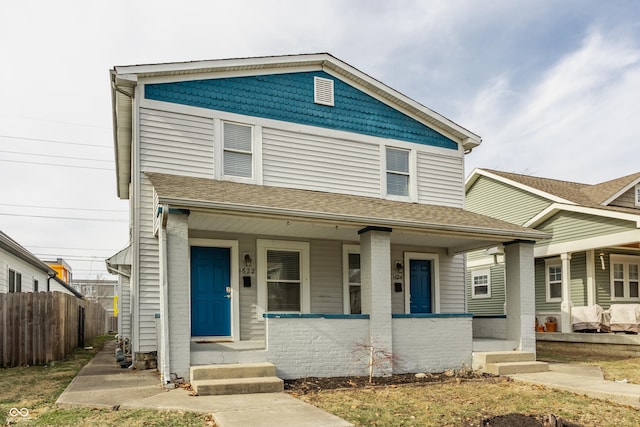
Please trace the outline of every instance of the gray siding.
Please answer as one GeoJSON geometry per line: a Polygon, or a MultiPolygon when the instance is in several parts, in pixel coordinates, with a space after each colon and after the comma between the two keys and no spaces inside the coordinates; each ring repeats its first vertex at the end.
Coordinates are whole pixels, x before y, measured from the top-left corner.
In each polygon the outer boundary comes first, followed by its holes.
{"type": "Polygon", "coordinates": [[[617,206],[630,208],[634,208],[638,209],[638,206],[635,205],[635,186],[634,186],[609,204],[611,206],[617,206]]]}
{"type": "Polygon", "coordinates": [[[587,298],[586,285],[587,281],[586,260],[586,252],[580,252],[571,254],[570,268],[571,270],[571,300],[574,306],[587,306],[587,298]]]}
{"type": "Polygon", "coordinates": [[[463,160],[459,155],[453,156],[448,156],[430,153],[418,152],[417,157],[417,169],[418,199],[420,203],[458,207],[464,207],[464,171],[463,160]]]}
{"type": "Polygon", "coordinates": [[[467,210],[489,216],[516,224],[522,225],[550,205],[550,201],[541,197],[492,179],[482,176],[480,176],[467,192],[465,206],[467,210]]]}
{"type": "Polygon", "coordinates": [[[378,145],[318,136],[268,128],[263,128],[262,158],[263,162],[263,184],[268,185],[376,197],[380,197],[380,151],[378,145]]]}
{"type": "Polygon", "coordinates": [[[208,118],[141,108],[140,113],[140,143],[141,162],[143,170],[157,172],[207,178],[213,178],[214,159],[213,154],[213,120],[208,118]]]}
{"type": "Polygon", "coordinates": [[[328,313],[339,314],[344,312],[343,299],[342,266],[342,246],[341,242],[335,241],[312,241],[310,247],[311,267],[310,265],[311,285],[311,312],[316,313],[328,313]]]}
{"type": "Polygon", "coordinates": [[[465,305],[465,288],[464,265],[464,255],[456,255],[454,256],[440,256],[440,309],[441,313],[464,313],[466,308],[465,305]]]}

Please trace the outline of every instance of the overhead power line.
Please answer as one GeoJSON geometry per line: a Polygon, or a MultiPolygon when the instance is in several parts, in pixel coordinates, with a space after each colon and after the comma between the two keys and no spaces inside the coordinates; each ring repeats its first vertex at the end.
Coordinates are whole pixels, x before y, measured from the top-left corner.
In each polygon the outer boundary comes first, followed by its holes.
{"type": "Polygon", "coordinates": [[[100,170],[109,171],[113,172],[115,168],[104,168],[84,166],[66,165],[55,164],[49,163],[31,162],[25,161],[10,160],[0,159],[0,161],[6,162],[17,163],[37,165],[60,167],[79,168],[83,169],[100,170]]]}
{"type": "Polygon", "coordinates": [[[95,159],[82,157],[75,157],[55,155],[47,154],[43,154],[23,152],[3,150],[0,150],[0,153],[16,154],[33,156],[51,158],[56,158],[76,160],[90,161],[103,162],[112,163],[112,160],[99,159],[95,159]]]}
{"type": "Polygon", "coordinates": [[[28,205],[18,204],[0,203],[0,206],[20,207],[31,208],[36,208],[53,209],[62,210],[81,211],[104,212],[110,212],[127,213],[127,210],[105,209],[78,208],[72,207],[56,207],[48,206],[28,205]]]}
{"type": "Polygon", "coordinates": [[[113,148],[112,146],[104,145],[94,145],[85,143],[81,143],[65,141],[45,139],[38,138],[22,137],[15,136],[9,135],[4,135],[0,134],[0,137],[4,138],[24,140],[33,141],[53,143],[81,146],[95,148],[113,148]]]}
{"type": "Polygon", "coordinates": [[[0,215],[8,216],[25,217],[35,218],[54,219],[66,220],[85,221],[111,222],[126,223],[129,221],[127,220],[108,219],[102,218],[89,218],[67,217],[50,216],[42,215],[28,215],[18,214],[4,213],[0,213],[0,215]]]}

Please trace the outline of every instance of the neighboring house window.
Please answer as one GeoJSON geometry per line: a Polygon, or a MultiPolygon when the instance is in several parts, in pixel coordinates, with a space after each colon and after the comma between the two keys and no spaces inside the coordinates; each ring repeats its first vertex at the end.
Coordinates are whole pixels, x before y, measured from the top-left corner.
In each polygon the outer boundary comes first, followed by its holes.
{"type": "Polygon", "coordinates": [[[471,272],[472,290],[472,298],[491,298],[490,277],[490,270],[478,270],[471,272]]]}
{"type": "Polygon", "coordinates": [[[635,203],[636,206],[640,207],[640,184],[639,184],[635,186],[635,191],[634,195],[635,195],[634,199],[635,203]]]}
{"type": "Polygon", "coordinates": [[[264,240],[258,240],[258,267],[259,305],[272,312],[308,312],[310,304],[309,277],[309,244],[304,242],[295,242],[264,240]]]}
{"type": "Polygon", "coordinates": [[[640,299],[639,277],[640,263],[640,257],[628,256],[621,256],[611,255],[611,290],[612,300],[636,300],[640,299]]]}
{"type": "Polygon", "coordinates": [[[410,176],[409,161],[409,151],[405,150],[387,147],[386,150],[386,178],[387,194],[397,196],[409,196],[409,180],[410,176]]]}
{"type": "Polygon", "coordinates": [[[551,260],[547,260],[545,264],[546,278],[546,298],[547,302],[557,302],[562,301],[562,267],[560,259],[553,259],[551,260]]]}
{"type": "Polygon", "coordinates": [[[360,259],[359,246],[355,245],[343,245],[343,266],[344,306],[344,310],[346,314],[361,314],[361,278],[360,259]]]}
{"type": "Polygon", "coordinates": [[[223,172],[225,176],[245,178],[253,179],[253,158],[252,127],[234,123],[224,122],[223,131],[223,172]]]}
{"type": "Polygon", "coordinates": [[[14,271],[16,270],[9,269],[9,292],[12,293],[16,292],[21,292],[22,278],[22,277],[21,273],[14,271]]]}
{"type": "Polygon", "coordinates": [[[37,279],[34,279],[33,282],[33,292],[38,292],[39,290],[39,283],[37,279]]]}

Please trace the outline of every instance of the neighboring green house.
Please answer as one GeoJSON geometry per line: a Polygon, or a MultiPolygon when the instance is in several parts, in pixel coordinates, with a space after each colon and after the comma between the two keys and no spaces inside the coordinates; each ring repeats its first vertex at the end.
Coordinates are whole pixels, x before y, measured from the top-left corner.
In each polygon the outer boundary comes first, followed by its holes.
{"type": "MultiPolygon", "coordinates": [[[[535,303],[537,320],[542,323],[547,316],[554,316],[559,320],[558,331],[571,332],[571,307],[598,305],[606,309],[613,303],[640,303],[639,273],[640,265],[640,172],[594,185],[577,183],[485,169],[475,169],[466,181],[466,209],[471,211],[539,230],[554,235],[551,239],[539,241],[534,246],[535,268],[535,303]]],[[[481,319],[499,318],[505,314],[505,279],[502,248],[497,247],[489,250],[472,252],[467,255],[467,310],[481,319]]],[[[495,327],[495,322],[486,324],[484,329],[495,327]]]]}

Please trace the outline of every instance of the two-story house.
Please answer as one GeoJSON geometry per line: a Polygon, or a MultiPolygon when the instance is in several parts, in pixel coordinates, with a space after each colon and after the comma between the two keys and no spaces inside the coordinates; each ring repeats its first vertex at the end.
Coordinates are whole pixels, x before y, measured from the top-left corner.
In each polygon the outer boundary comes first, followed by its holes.
{"type": "Polygon", "coordinates": [[[438,371],[472,365],[472,316],[465,312],[465,251],[504,244],[509,269],[513,317],[507,339],[521,350],[536,351],[533,330],[533,242],[548,234],[464,210],[464,154],[482,143],[479,136],[327,53],[115,67],[111,72],[118,197],[131,201],[130,246],[112,259],[110,272],[124,272],[128,307],[120,313],[130,319],[133,353],[157,351],[163,382],[169,382],[172,374],[188,378],[190,366],[251,361],[272,362],[282,378],[364,374],[368,366],[353,355],[369,344],[394,356],[376,367],[376,376],[400,372],[438,371]]]}

